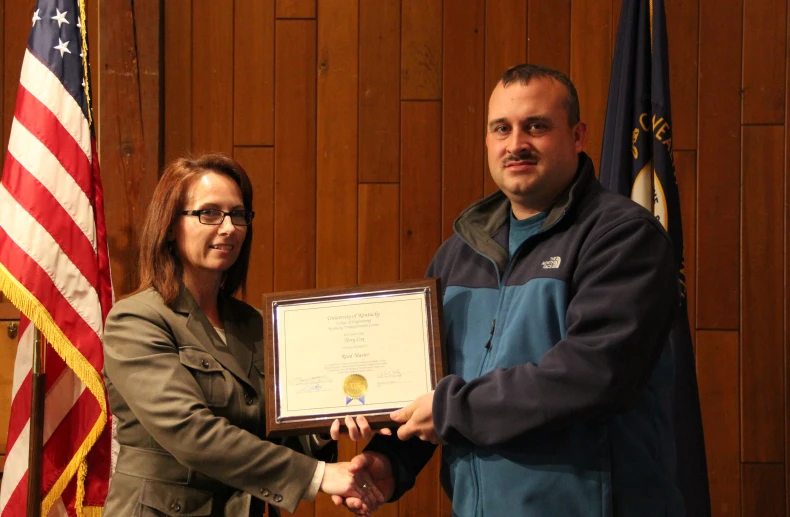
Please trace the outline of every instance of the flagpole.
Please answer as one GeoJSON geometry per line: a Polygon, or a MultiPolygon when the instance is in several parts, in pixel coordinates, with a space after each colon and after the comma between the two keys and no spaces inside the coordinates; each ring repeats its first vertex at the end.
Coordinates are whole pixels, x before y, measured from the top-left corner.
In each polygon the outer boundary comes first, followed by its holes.
{"type": "Polygon", "coordinates": [[[46,341],[38,327],[34,327],[34,341],[32,365],[32,383],[29,446],[27,508],[27,517],[40,517],[42,502],[41,494],[44,410],[45,385],[46,373],[45,374],[46,341]]]}

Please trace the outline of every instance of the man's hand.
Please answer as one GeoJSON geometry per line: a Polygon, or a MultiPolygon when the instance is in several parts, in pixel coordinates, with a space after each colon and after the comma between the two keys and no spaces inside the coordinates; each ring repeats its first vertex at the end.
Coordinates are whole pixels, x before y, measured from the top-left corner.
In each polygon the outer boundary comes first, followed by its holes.
{"type": "MultiPolygon", "coordinates": [[[[364,416],[358,416],[355,421],[351,415],[345,417],[344,423],[347,429],[347,435],[352,441],[367,440],[375,433],[386,435],[391,435],[391,430],[386,428],[378,431],[374,431],[370,428],[369,424],[364,416]]],[[[335,419],[332,424],[330,430],[330,435],[333,440],[338,440],[344,433],[341,431],[339,419],[335,419]]]]}
{"type": "Polygon", "coordinates": [[[420,396],[408,406],[391,414],[390,419],[404,424],[397,431],[398,437],[402,440],[407,440],[415,435],[424,441],[428,441],[435,444],[441,444],[442,442],[435,430],[432,413],[432,405],[434,394],[434,390],[420,396]]]}
{"type": "Polygon", "coordinates": [[[391,463],[385,455],[370,451],[366,451],[351,459],[350,463],[356,467],[364,468],[373,484],[375,484],[378,497],[373,498],[368,497],[366,502],[359,498],[351,496],[345,498],[335,495],[331,496],[333,501],[337,506],[344,505],[351,511],[360,516],[368,515],[378,509],[379,504],[363,504],[372,499],[382,500],[387,503],[395,491],[395,482],[391,463]]]}

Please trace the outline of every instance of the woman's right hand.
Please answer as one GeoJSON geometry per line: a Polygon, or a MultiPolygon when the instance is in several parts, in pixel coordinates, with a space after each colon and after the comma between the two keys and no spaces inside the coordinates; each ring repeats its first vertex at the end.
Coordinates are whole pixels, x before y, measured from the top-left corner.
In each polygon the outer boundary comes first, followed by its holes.
{"type": "Polygon", "coordinates": [[[349,497],[358,499],[361,503],[355,509],[364,512],[376,508],[386,500],[378,487],[374,484],[365,468],[367,461],[365,457],[360,455],[356,457],[350,462],[344,462],[333,464],[327,462],[319,490],[331,495],[339,496],[345,499],[349,497]]]}

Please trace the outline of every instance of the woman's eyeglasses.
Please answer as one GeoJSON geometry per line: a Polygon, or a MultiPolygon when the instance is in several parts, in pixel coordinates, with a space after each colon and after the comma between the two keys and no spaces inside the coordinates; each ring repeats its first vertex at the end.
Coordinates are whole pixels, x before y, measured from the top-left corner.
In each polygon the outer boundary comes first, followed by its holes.
{"type": "Polygon", "coordinates": [[[201,224],[210,225],[220,225],[223,223],[225,216],[230,216],[231,223],[235,226],[249,226],[254,216],[254,211],[242,210],[236,210],[229,212],[225,212],[215,209],[202,209],[200,210],[185,210],[181,212],[181,215],[197,216],[201,224]]]}

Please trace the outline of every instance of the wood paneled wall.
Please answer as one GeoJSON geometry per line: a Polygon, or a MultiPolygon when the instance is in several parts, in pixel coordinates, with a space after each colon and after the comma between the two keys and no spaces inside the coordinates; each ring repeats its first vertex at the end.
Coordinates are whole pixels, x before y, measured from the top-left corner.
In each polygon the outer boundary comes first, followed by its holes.
{"type": "MultiPolygon", "coordinates": [[[[255,188],[255,242],[247,299],[257,306],[263,292],[419,278],[459,211],[494,188],[485,168],[484,121],[487,95],[506,66],[526,61],[548,65],[570,74],[579,91],[583,116],[590,128],[588,151],[598,163],[620,0],[136,0],[103,0],[91,24],[92,42],[99,41],[99,58],[94,55],[101,156],[116,293],[121,296],[135,288],[137,229],[162,163],[186,152],[221,151],[235,156],[251,174],[255,188]]],[[[788,322],[788,195],[788,17],[787,0],[667,0],[675,158],[682,203],[690,315],[695,338],[714,516],[788,516],[787,404],[788,322]]],[[[2,30],[4,82],[2,109],[3,136],[6,143],[32,0],[5,0],[2,30]]],[[[411,493],[382,512],[386,516],[450,516],[450,508],[439,486],[436,457],[411,493]]],[[[301,504],[298,516],[347,515],[322,496],[314,504],[301,504]]],[[[340,451],[347,458],[359,448],[343,441],[340,451]]]]}

